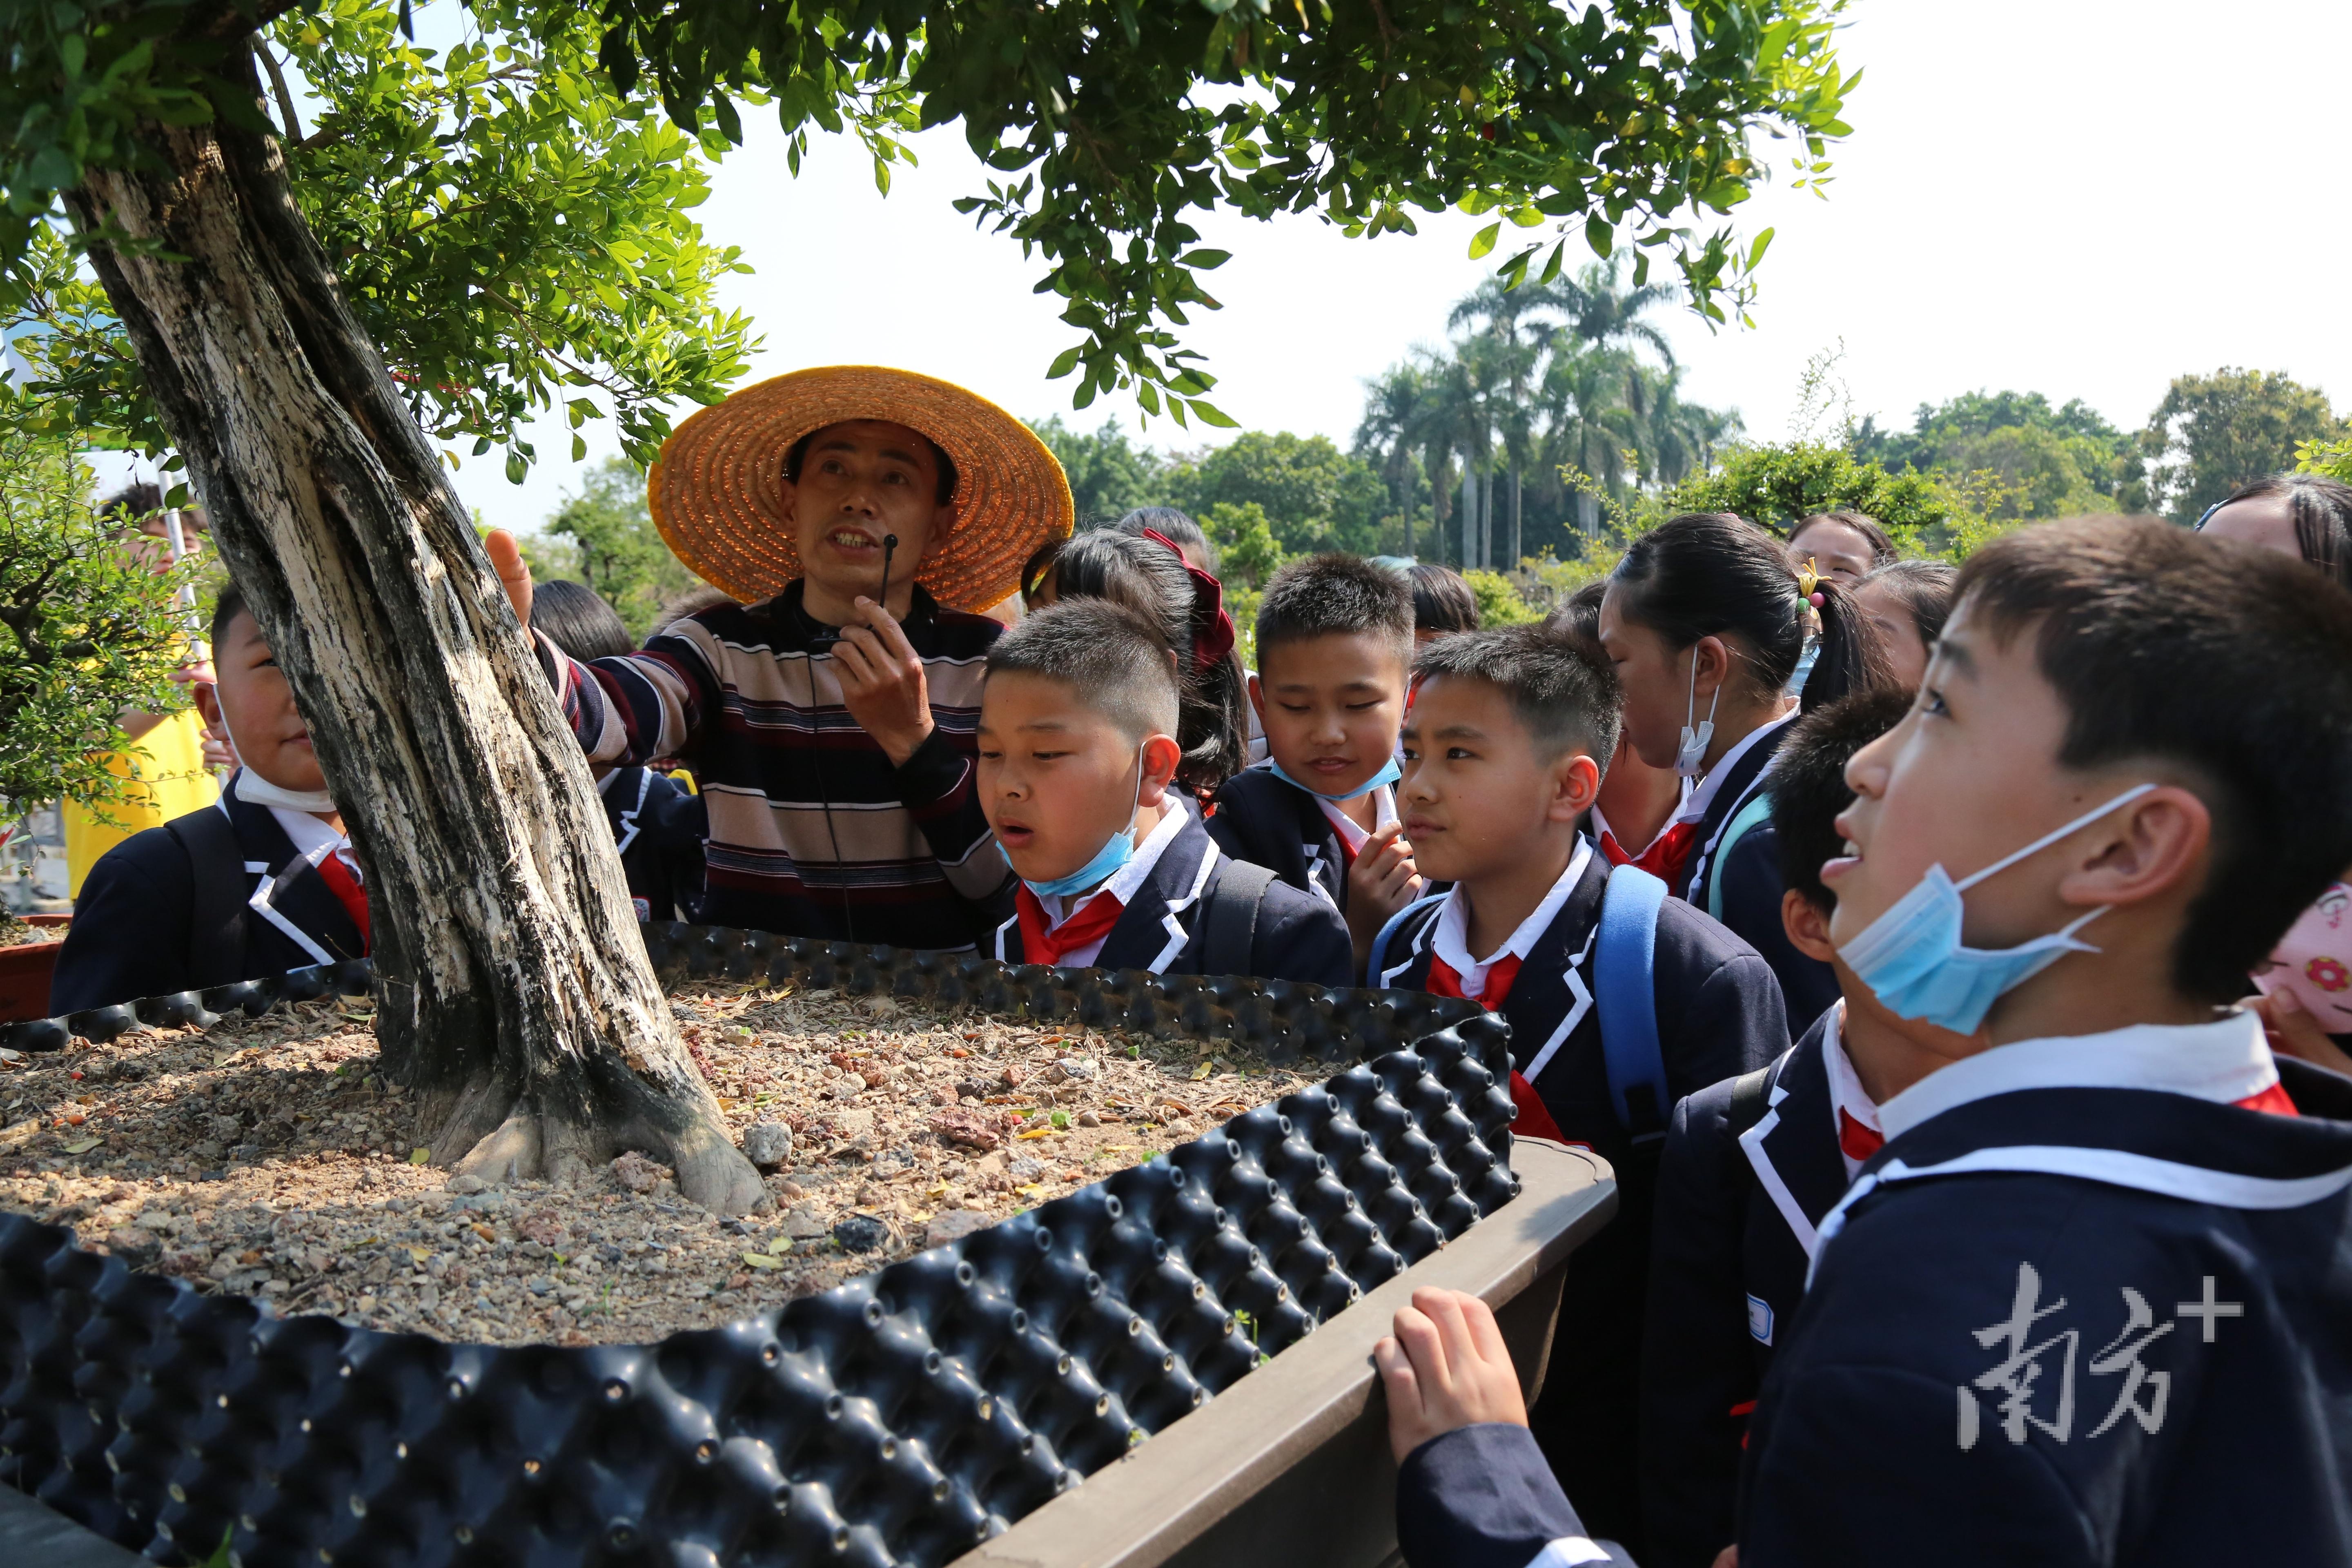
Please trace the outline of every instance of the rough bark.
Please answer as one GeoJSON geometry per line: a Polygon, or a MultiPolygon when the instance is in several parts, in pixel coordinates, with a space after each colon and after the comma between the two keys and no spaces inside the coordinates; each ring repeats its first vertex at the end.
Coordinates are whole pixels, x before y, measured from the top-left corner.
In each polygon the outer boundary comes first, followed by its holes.
{"type": "MultiPolygon", "coordinates": [[[[295,205],[278,144],[267,135],[219,124],[146,127],[152,168],[94,174],[69,203],[82,233],[121,232],[163,249],[92,245],[92,262],[133,341],[142,373],[211,518],[213,534],[292,684],[369,885],[381,1039],[391,1070],[414,1088],[435,1161],[488,1176],[573,1179],[631,1147],[674,1165],[685,1195],[728,1213],[761,1198],[758,1176],[728,1138],[650,969],[593,783],[437,456],[413,420],[295,205]]],[[[259,97],[249,55],[242,70],[259,97]]]]}

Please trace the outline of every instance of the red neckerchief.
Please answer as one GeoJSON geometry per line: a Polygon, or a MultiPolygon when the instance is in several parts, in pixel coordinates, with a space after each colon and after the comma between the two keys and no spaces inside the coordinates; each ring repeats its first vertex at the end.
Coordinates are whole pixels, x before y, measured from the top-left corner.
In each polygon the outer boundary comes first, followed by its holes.
{"type": "Polygon", "coordinates": [[[1060,964],[1065,955],[1107,936],[1123,911],[1123,901],[1106,892],[1097,892],[1058,928],[1048,929],[1048,919],[1037,897],[1024,882],[1015,889],[1016,911],[1024,945],[1024,961],[1030,963],[1060,964]]]}
{"type": "Polygon", "coordinates": [[[1839,1142],[1841,1149],[1845,1157],[1860,1162],[1866,1162],[1883,1147],[1885,1141],[1883,1133],[1862,1123],[1841,1106],[1838,1110],[1839,1142]]]}
{"type": "Polygon", "coordinates": [[[1598,837],[1599,847],[1612,866],[1632,864],[1665,880],[1671,888],[1677,884],[1698,837],[1699,821],[1675,822],[1656,837],[1638,857],[1626,851],[1615,837],[1613,831],[1604,829],[1598,837]]]}
{"type": "Polygon", "coordinates": [[[339,848],[324,856],[315,868],[352,921],[362,940],[363,952],[368,948],[370,938],[369,907],[364,890],[352,866],[345,859],[346,850],[339,848]]]}
{"type": "Polygon", "coordinates": [[[2232,1102],[2237,1108],[2296,1118],[2300,1114],[2282,1083],[2275,1083],[2256,1094],[2232,1102]]]}
{"type": "MultiPolygon", "coordinates": [[[[1433,952],[1424,990],[1430,994],[1474,1000],[1491,1013],[1500,1010],[1521,966],[1521,958],[1515,954],[1499,959],[1488,967],[1484,989],[1478,997],[1465,998],[1458,972],[1433,952]]],[[[1515,1135],[1531,1136],[1563,1143],[1570,1142],[1531,1084],[1515,1068],[1509,1081],[1511,1095],[1518,1113],[1512,1125],[1515,1135]]]]}

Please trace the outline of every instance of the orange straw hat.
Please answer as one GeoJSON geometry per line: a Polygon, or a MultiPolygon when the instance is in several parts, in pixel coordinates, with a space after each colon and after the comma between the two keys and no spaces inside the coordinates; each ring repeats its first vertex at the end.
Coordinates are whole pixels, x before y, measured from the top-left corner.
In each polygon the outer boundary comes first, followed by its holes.
{"type": "Polygon", "coordinates": [[[694,573],[745,603],[763,602],[803,572],[783,514],[784,460],[798,439],[831,425],[864,418],[902,424],[932,440],[955,464],[957,521],[913,575],[944,607],[977,613],[1017,593],[1021,565],[1040,544],[1071,533],[1075,508],[1066,475],[1051,450],[1017,418],[970,391],[930,377],[883,366],[832,366],[803,370],[753,384],[690,416],[667,438],[649,478],[648,504],[663,540],[694,573]]]}

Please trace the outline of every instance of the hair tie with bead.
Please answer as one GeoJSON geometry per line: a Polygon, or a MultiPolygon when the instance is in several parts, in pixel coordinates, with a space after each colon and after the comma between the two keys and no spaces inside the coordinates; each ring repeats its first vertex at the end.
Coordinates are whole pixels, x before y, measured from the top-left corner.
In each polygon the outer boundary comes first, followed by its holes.
{"type": "Polygon", "coordinates": [[[1824,605],[1825,596],[1819,591],[1822,584],[1826,580],[1818,569],[1817,558],[1809,557],[1803,566],[1797,571],[1801,595],[1812,607],[1819,609],[1824,605]]]}

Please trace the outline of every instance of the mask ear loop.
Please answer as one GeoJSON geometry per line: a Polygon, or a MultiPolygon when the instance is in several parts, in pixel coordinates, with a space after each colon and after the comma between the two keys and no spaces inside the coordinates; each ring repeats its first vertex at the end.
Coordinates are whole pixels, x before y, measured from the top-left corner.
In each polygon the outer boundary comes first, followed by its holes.
{"type": "Polygon", "coordinates": [[[2155,790],[2158,785],[2152,782],[2140,784],[1954,884],[1954,892],[1962,892],[2066,837],[2084,826],[2155,790]]]}

